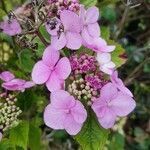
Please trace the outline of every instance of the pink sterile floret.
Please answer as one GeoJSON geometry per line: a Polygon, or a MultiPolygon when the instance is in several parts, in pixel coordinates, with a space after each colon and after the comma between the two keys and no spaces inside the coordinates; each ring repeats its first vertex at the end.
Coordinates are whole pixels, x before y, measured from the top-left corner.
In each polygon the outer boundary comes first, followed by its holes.
{"type": "Polygon", "coordinates": [[[84,107],[80,101],[73,99],[75,98],[68,93],[68,92],[61,90],[50,93],[52,94],[50,98],[51,102],[46,108],[44,114],[44,120],[47,126],[57,130],[60,129],[64,129],[71,135],[76,135],[81,129],[87,117],[87,113],[84,107]]]}
{"type": "Polygon", "coordinates": [[[68,77],[71,72],[71,68],[69,60],[67,57],[64,57],[60,59],[60,55],[59,51],[56,51],[50,44],[45,50],[43,55],[42,60],[38,61],[35,65],[32,72],[32,77],[33,81],[37,84],[41,84],[46,83],[46,85],[49,91],[53,91],[58,90],[63,88],[64,82],[65,79],[68,78],[68,77]]]}
{"type": "Polygon", "coordinates": [[[136,105],[136,104],[133,98],[128,95],[123,93],[116,88],[111,82],[109,82],[101,89],[100,93],[100,97],[94,100],[92,107],[97,116],[98,120],[102,127],[107,128],[105,129],[113,127],[114,124],[117,117],[122,117],[126,116],[131,112],[133,111],[136,105]]]}

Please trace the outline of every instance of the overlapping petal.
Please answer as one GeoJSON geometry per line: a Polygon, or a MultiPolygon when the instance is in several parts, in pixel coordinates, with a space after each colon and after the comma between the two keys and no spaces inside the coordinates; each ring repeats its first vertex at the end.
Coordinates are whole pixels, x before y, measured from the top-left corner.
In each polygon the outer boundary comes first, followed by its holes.
{"type": "Polygon", "coordinates": [[[67,43],[66,47],[70,49],[75,50],[80,48],[82,44],[82,39],[80,34],[75,32],[67,32],[66,35],[67,43]]]}
{"type": "Polygon", "coordinates": [[[88,8],[86,14],[86,23],[89,24],[90,23],[94,23],[98,21],[99,15],[99,11],[97,7],[93,6],[93,7],[88,8]]]}
{"type": "Polygon", "coordinates": [[[42,62],[44,61],[40,61],[36,63],[32,71],[32,80],[37,84],[42,84],[46,82],[48,80],[51,73],[50,67],[49,67],[42,62]]]}
{"type": "Polygon", "coordinates": [[[61,12],[60,17],[62,23],[64,27],[65,31],[70,31],[78,33],[81,31],[81,27],[82,27],[80,18],[79,17],[76,13],[73,12],[68,10],[65,10],[61,12]]]}
{"type": "Polygon", "coordinates": [[[130,96],[126,95],[121,92],[119,92],[116,98],[111,101],[111,108],[115,113],[117,116],[121,116],[122,117],[127,115],[134,110],[135,106],[136,106],[135,102],[130,96]]]}
{"type": "Polygon", "coordinates": [[[58,75],[53,71],[49,77],[49,78],[46,83],[46,87],[47,87],[49,91],[54,91],[59,90],[63,88],[64,81],[61,79],[60,79],[58,75]]]}
{"type": "Polygon", "coordinates": [[[45,64],[51,68],[53,68],[58,61],[60,56],[60,52],[58,51],[54,48],[53,47],[52,45],[51,45],[47,47],[44,52],[43,55],[42,59],[45,64]]]}
{"type": "Polygon", "coordinates": [[[66,57],[64,57],[60,59],[55,68],[55,71],[57,75],[58,75],[60,79],[65,79],[70,75],[71,71],[71,67],[69,59],[66,57]]]}

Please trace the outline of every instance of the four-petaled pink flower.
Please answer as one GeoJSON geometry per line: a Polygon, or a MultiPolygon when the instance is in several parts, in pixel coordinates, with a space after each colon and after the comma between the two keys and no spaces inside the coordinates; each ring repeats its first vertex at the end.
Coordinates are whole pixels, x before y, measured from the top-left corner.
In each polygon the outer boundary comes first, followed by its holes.
{"type": "Polygon", "coordinates": [[[5,71],[0,74],[0,79],[4,81],[4,83],[2,83],[2,87],[8,90],[13,91],[21,91],[23,92],[26,88],[30,88],[34,86],[35,84],[35,83],[31,81],[27,81],[20,79],[15,78],[15,77],[12,73],[8,71],[5,71]]]}
{"type": "Polygon", "coordinates": [[[68,77],[71,72],[71,66],[68,58],[66,57],[64,57],[59,60],[60,55],[59,51],[57,51],[51,46],[50,46],[46,48],[43,55],[42,60],[38,61],[35,65],[32,72],[32,77],[33,81],[37,84],[41,84],[46,83],[46,85],[49,91],[53,91],[62,89],[64,86],[64,80],[68,77]]]}
{"type": "Polygon", "coordinates": [[[87,44],[91,45],[93,42],[93,38],[98,38],[100,35],[100,28],[98,22],[97,23],[99,16],[99,12],[98,8],[94,6],[87,9],[87,12],[84,7],[85,6],[81,6],[80,11],[80,16],[79,14],[83,27],[81,34],[83,39],[87,44]]]}
{"type": "Polygon", "coordinates": [[[100,70],[107,74],[111,75],[114,71],[116,65],[111,61],[111,57],[110,53],[99,53],[101,52],[97,53],[97,60],[100,66],[100,70]]]}
{"type": "Polygon", "coordinates": [[[109,82],[101,89],[100,93],[100,97],[96,99],[94,99],[94,104],[93,102],[92,108],[96,114],[99,122],[100,123],[102,127],[107,128],[105,129],[113,127],[114,124],[117,117],[122,117],[126,116],[131,112],[133,111],[136,105],[134,100],[129,95],[125,94],[120,91],[118,91],[116,87],[110,82],[109,82]]]}
{"type": "Polygon", "coordinates": [[[116,71],[114,71],[110,78],[111,78],[111,81],[115,87],[125,94],[127,94],[132,97],[133,97],[133,95],[131,91],[126,87],[125,86],[123,82],[119,77],[118,79],[118,72],[116,71]]]}
{"type": "MultiPolygon", "coordinates": [[[[62,24],[58,30],[58,34],[56,35],[52,35],[51,38],[51,43],[55,49],[59,50],[65,47],[65,46],[70,49],[75,50],[80,48],[82,43],[82,39],[80,34],[82,26],[81,21],[79,17],[76,13],[73,12],[68,10],[65,10],[61,12],[60,16],[60,20],[62,24]]],[[[57,24],[58,23],[59,25],[60,23],[58,20],[57,23],[55,22],[54,23],[55,26],[56,24],[56,29],[54,26],[53,30],[55,31],[58,27],[57,24]]],[[[52,31],[48,30],[50,34],[52,31]]]]}
{"type": "Polygon", "coordinates": [[[21,33],[22,31],[21,27],[19,23],[15,18],[11,18],[10,20],[5,20],[5,21],[0,23],[0,30],[1,28],[4,33],[9,35],[12,36],[16,35],[21,33]]]}
{"type": "Polygon", "coordinates": [[[73,99],[75,98],[68,93],[68,92],[61,90],[53,92],[52,91],[50,99],[51,101],[51,102],[46,108],[44,114],[44,120],[46,125],[52,128],[57,130],[60,129],[64,129],[71,135],[76,135],[81,129],[87,117],[87,113],[84,107],[80,101],[73,99]]]}

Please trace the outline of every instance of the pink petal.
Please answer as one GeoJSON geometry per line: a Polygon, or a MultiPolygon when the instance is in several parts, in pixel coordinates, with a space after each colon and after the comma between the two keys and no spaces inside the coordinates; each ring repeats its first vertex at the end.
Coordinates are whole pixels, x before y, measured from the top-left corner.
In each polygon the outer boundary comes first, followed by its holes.
{"type": "Polygon", "coordinates": [[[118,86],[118,88],[121,92],[130,96],[130,97],[134,97],[133,96],[132,92],[126,87],[124,86],[118,86]]]}
{"type": "Polygon", "coordinates": [[[96,7],[94,6],[87,9],[86,17],[87,15],[86,20],[86,22],[87,24],[92,23],[94,23],[98,21],[99,15],[99,9],[96,7]]]}
{"type": "Polygon", "coordinates": [[[121,116],[121,117],[126,116],[131,112],[133,111],[136,105],[135,101],[129,96],[124,94],[121,92],[120,91],[115,99],[114,99],[110,102],[111,108],[116,115],[121,116]]]}
{"type": "Polygon", "coordinates": [[[84,24],[86,15],[86,11],[84,7],[84,5],[81,5],[80,7],[79,16],[81,20],[82,24],[84,24]]]}
{"type": "Polygon", "coordinates": [[[129,95],[129,96],[133,97],[133,95],[131,91],[126,87],[125,86],[123,82],[119,77],[118,79],[118,73],[116,70],[111,76],[111,81],[114,85],[115,86],[122,92],[125,94],[129,95]]]}
{"type": "Polygon", "coordinates": [[[0,74],[0,79],[6,82],[7,82],[15,78],[15,77],[12,73],[8,71],[5,71],[0,74]]]}
{"type": "Polygon", "coordinates": [[[0,27],[3,31],[5,33],[11,36],[13,36],[17,34],[20,34],[22,30],[19,23],[16,19],[9,20],[12,22],[10,22],[7,20],[1,23],[0,22],[0,27]]]}
{"type": "Polygon", "coordinates": [[[65,47],[65,46],[67,42],[66,38],[64,33],[61,33],[60,37],[56,36],[52,36],[51,39],[51,43],[54,48],[54,49],[59,50],[60,50],[65,47]]]}
{"type": "Polygon", "coordinates": [[[100,66],[100,70],[105,73],[111,75],[112,75],[113,71],[114,73],[115,67],[116,66],[111,60],[109,63],[103,64],[100,66]]]}
{"type": "Polygon", "coordinates": [[[92,23],[94,24],[89,24],[87,27],[89,34],[93,37],[99,37],[100,35],[100,28],[98,23],[92,23]]]}
{"type": "Polygon", "coordinates": [[[70,135],[74,135],[78,134],[82,127],[82,124],[77,123],[73,118],[72,115],[68,114],[65,119],[64,124],[65,129],[70,135]]]}
{"type": "Polygon", "coordinates": [[[46,85],[48,89],[48,90],[52,92],[53,91],[59,90],[63,88],[64,81],[60,79],[59,78],[55,72],[53,71],[50,76],[47,82],[46,81],[46,85]]]}
{"type": "Polygon", "coordinates": [[[97,61],[101,64],[103,64],[107,63],[111,61],[111,54],[109,53],[103,53],[99,52],[98,54],[97,52],[97,58],[96,56],[97,61]]]}
{"type": "Polygon", "coordinates": [[[53,108],[50,103],[45,109],[44,114],[44,121],[47,126],[54,129],[64,129],[64,123],[65,117],[65,113],[63,113],[57,109],[53,108]]]}
{"type": "Polygon", "coordinates": [[[73,107],[74,107],[75,103],[75,100],[73,96],[69,96],[71,95],[66,91],[62,90],[56,90],[58,91],[53,91],[51,94],[50,101],[51,99],[51,105],[56,108],[63,110],[61,111],[65,110],[64,111],[73,107]],[[61,94],[61,98],[60,96],[61,94]]]}
{"type": "Polygon", "coordinates": [[[69,59],[66,57],[64,57],[60,59],[55,68],[55,72],[58,76],[60,79],[65,79],[70,75],[71,71],[71,67],[69,59]]]}
{"type": "Polygon", "coordinates": [[[100,96],[101,99],[107,101],[108,102],[113,99],[117,96],[118,92],[117,88],[110,82],[108,83],[102,87],[101,91],[99,92],[101,93],[100,96]]]}
{"type": "Polygon", "coordinates": [[[36,85],[35,84],[33,81],[27,81],[26,83],[25,81],[24,87],[26,88],[30,88],[36,85]]]}
{"type": "Polygon", "coordinates": [[[48,79],[51,73],[50,67],[49,67],[42,62],[44,61],[40,61],[36,63],[32,71],[32,80],[37,84],[41,84],[45,83],[48,79]]]}
{"type": "Polygon", "coordinates": [[[60,18],[62,22],[65,29],[65,31],[72,31],[78,33],[81,31],[81,26],[82,28],[81,23],[81,21],[79,17],[76,13],[73,12],[68,10],[63,10],[65,11],[62,11],[61,15],[60,13],[60,18]]]}
{"type": "Polygon", "coordinates": [[[80,48],[82,44],[82,39],[79,33],[71,32],[67,32],[66,35],[67,43],[66,47],[70,49],[75,50],[80,48]]]}
{"type": "Polygon", "coordinates": [[[103,117],[105,113],[105,110],[107,106],[107,99],[106,101],[105,96],[101,96],[101,97],[94,99],[92,106],[93,111],[95,112],[98,118],[101,117],[103,117]]]}
{"type": "Polygon", "coordinates": [[[51,44],[50,46],[47,47],[44,52],[43,55],[42,59],[44,63],[52,69],[53,69],[53,68],[59,59],[60,55],[60,52],[59,51],[55,51],[57,50],[53,48],[51,44]]]}
{"type": "Polygon", "coordinates": [[[113,127],[116,119],[116,114],[115,116],[114,112],[107,108],[105,111],[105,113],[104,117],[98,118],[98,120],[102,127],[106,129],[113,127]]]}
{"type": "Polygon", "coordinates": [[[13,79],[13,80],[3,83],[2,86],[4,88],[11,91],[23,91],[25,89],[24,84],[25,84],[25,80],[19,79],[13,79]]]}
{"type": "Polygon", "coordinates": [[[111,45],[109,46],[110,45],[107,46],[103,49],[100,51],[107,52],[111,52],[115,50],[116,46],[111,45]]]}
{"type": "Polygon", "coordinates": [[[76,101],[75,108],[74,106],[71,110],[71,113],[74,119],[77,123],[82,123],[80,124],[84,123],[87,117],[87,113],[83,105],[80,101],[76,101]]]}
{"type": "MultiPolygon", "coordinates": [[[[47,31],[50,35],[54,36],[58,35],[58,33],[61,23],[60,19],[59,19],[55,17],[56,18],[52,18],[52,21],[54,21],[58,24],[56,24],[54,29],[51,29],[51,25],[49,25],[46,21],[45,26],[47,31]]],[[[51,20],[50,19],[50,21],[51,21],[51,20]]]]}
{"type": "Polygon", "coordinates": [[[88,31],[87,27],[84,27],[81,34],[84,41],[89,45],[93,44],[93,40],[92,35],[91,37],[88,31]]]}

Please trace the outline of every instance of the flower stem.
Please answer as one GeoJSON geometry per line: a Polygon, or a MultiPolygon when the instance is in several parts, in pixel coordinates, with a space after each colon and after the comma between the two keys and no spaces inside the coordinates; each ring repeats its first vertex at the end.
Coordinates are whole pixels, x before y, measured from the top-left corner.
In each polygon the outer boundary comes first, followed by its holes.
{"type": "Polygon", "coordinates": [[[49,44],[42,35],[39,31],[38,29],[36,32],[36,34],[45,46],[47,47],[49,44]]]}

